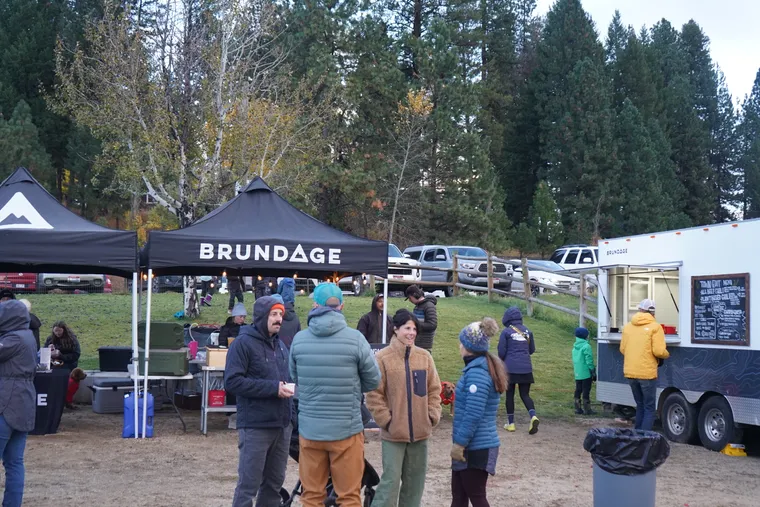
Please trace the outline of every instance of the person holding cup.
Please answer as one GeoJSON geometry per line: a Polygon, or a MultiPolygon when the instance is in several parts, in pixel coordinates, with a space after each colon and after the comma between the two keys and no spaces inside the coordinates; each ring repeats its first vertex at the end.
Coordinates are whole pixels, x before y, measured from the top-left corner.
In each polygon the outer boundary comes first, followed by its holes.
{"type": "Polygon", "coordinates": [[[253,309],[253,324],[242,326],[237,338],[231,343],[227,356],[224,379],[227,392],[237,397],[237,428],[239,440],[239,477],[233,500],[233,507],[251,507],[256,497],[256,507],[279,507],[281,498],[279,493],[285,478],[294,412],[292,400],[294,393],[288,367],[289,358],[287,349],[278,336],[286,309],[279,298],[265,296],[257,299],[253,309]]]}

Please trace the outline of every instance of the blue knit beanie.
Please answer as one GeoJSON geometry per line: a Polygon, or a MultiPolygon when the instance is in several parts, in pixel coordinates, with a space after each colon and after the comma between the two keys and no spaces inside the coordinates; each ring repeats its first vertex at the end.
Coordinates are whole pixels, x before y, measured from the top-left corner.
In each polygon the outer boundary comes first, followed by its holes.
{"type": "Polygon", "coordinates": [[[577,327],[575,331],[575,336],[579,338],[586,339],[588,338],[589,334],[589,330],[583,327],[577,327]]]}
{"type": "Polygon", "coordinates": [[[459,335],[459,339],[462,345],[468,350],[472,352],[479,353],[488,352],[490,344],[490,338],[496,334],[499,329],[498,325],[494,319],[487,317],[479,322],[474,322],[463,328],[459,335]]]}

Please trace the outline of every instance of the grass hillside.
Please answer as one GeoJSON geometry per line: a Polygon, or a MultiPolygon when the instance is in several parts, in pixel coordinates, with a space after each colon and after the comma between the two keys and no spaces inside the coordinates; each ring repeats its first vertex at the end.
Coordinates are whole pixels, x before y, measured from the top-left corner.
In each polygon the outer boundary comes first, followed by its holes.
{"type": "MultiPolygon", "coordinates": [[[[78,336],[82,349],[81,367],[88,369],[98,369],[98,347],[109,345],[131,345],[131,296],[106,294],[72,295],[45,294],[27,296],[33,305],[32,311],[42,320],[41,339],[48,337],[53,321],[63,319],[78,336]]],[[[577,318],[548,309],[539,307],[532,319],[525,318],[525,324],[534,332],[537,350],[533,358],[536,383],[532,389],[539,414],[559,416],[571,414],[574,385],[570,355],[577,318]]],[[[456,298],[439,299],[437,307],[439,322],[433,353],[442,380],[457,381],[463,365],[458,350],[458,333],[469,323],[490,315],[500,323],[504,310],[509,306],[516,305],[524,309],[524,302],[510,298],[500,298],[497,302],[489,304],[486,297],[464,296],[456,298]]],[[[153,295],[152,322],[175,321],[173,315],[182,308],[182,296],[174,293],[153,295]]],[[[223,324],[227,317],[227,299],[225,295],[216,295],[212,308],[205,308],[197,322],[223,324]]],[[[355,326],[361,316],[369,310],[371,297],[346,297],[344,311],[349,325],[355,326]]],[[[295,302],[303,326],[312,300],[300,295],[295,302]]],[[[389,314],[404,306],[411,308],[411,304],[399,297],[389,299],[389,314]]],[[[575,306],[578,300],[565,296],[553,296],[547,299],[564,306],[575,306]]],[[[254,300],[252,294],[246,294],[245,304],[249,311],[254,300]]],[[[492,342],[492,352],[496,350],[498,336],[492,342]]],[[[519,397],[516,402],[518,414],[522,411],[519,397]]]]}

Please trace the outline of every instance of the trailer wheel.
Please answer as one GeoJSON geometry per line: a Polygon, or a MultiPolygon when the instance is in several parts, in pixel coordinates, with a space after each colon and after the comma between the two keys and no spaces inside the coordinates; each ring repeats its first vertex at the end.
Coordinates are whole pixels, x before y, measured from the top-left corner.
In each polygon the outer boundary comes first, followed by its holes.
{"type": "Polygon", "coordinates": [[[695,407],[687,401],[683,395],[679,392],[672,392],[665,400],[662,407],[662,424],[665,435],[669,440],[679,443],[688,443],[694,441],[697,434],[697,411],[695,407]]]}
{"type": "Polygon", "coordinates": [[[737,435],[732,410],[725,398],[721,396],[713,396],[704,402],[699,412],[698,425],[700,440],[703,446],[708,449],[715,451],[720,451],[727,445],[733,441],[737,435]]]}

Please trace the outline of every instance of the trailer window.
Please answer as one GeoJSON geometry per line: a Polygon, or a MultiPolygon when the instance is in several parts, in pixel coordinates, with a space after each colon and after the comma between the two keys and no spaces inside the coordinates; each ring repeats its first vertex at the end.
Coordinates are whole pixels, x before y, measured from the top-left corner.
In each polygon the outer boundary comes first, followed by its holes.
{"type": "Polygon", "coordinates": [[[680,289],[679,284],[679,271],[675,269],[664,270],[632,266],[613,268],[608,271],[609,325],[611,333],[620,333],[624,327],[638,311],[638,305],[644,299],[654,299],[657,308],[656,319],[658,323],[674,328],[678,331],[680,320],[678,305],[680,289]]]}

